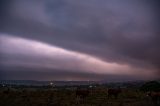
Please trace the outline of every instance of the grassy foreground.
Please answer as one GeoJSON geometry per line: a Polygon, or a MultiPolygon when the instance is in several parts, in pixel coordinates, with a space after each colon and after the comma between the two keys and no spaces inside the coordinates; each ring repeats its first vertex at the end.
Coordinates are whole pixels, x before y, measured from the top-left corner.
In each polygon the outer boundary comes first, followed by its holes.
{"type": "Polygon", "coordinates": [[[6,93],[6,91],[5,93],[6,88],[1,88],[0,93],[0,106],[155,106],[155,105],[152,100],[148,97],[145,95],[147,94],[137,89],[123,89],[121,94],[119,95],[117,99],[116,99],[113,97],[108,98],[107,96],[107,92],[106,88],[101,88],[100,90],[96,90],[89,94],[85,99],[81,99],[76,97],[75,90],[59,89],[41,89],[36,88],[16,89],[10,89],[10,91],[6,93]]]}

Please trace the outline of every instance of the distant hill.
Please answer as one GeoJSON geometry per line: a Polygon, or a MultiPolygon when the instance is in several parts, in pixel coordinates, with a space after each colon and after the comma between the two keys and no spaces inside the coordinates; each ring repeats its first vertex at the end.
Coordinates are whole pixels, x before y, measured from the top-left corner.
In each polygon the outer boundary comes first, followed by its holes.
{"type": "Polygon", "coordinates": [[[18,85],[33,86],[50,86],[48,85],[55,86],[66,86],[69,85],[67,86],[78,85],[85,85],[96,84],[99,82],[95,81],[42,81],[28,80],[0,80],[0,84],[7,85],[18,85]]]}

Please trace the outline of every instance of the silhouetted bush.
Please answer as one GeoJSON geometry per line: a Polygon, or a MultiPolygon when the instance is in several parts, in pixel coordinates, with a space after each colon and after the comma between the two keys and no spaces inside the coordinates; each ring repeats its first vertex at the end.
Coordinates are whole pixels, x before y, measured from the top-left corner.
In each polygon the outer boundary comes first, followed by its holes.
{"type": "Polygon", "coordinates": [[[141,86],[143,87],[139,88],[143,91],[160,91],[160,83],[157,81],[151,81],[149,82],[148,82],[141,86]]]}

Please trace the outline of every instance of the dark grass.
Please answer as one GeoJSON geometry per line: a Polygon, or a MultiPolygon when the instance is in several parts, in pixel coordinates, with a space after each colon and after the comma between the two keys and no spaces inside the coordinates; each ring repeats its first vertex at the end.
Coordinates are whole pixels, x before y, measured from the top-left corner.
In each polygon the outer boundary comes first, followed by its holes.
{"type": "Polygon", "coordinates": [[[117,99],[113,97],[109,97],[108,99],[107,92],[104,90],[98,92],[94,92],[92,93],[87,97],[84,100],[76,97],[75,92],[75,90],[60,90],[42,89],[35,89],[29,90],[31,89],[21,90],[23,89],[15,90],[10,90],[9,93],[3,93],[4,89],[1,89],[0,92],[0,106],[155,106],[152,100],[148,97],[147,97],[145,93],[141,91],[133,89],[126,89],[119,95],[117,99]]]}

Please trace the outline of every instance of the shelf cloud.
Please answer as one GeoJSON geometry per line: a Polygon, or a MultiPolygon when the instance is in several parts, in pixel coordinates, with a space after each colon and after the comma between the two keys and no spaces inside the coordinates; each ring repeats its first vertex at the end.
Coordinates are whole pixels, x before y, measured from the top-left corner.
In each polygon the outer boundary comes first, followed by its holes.
{"type": "Polygon", "coordinates": [[[132,0],[113,0],[115,1],[107,0],[83,0],[79,1],[69,0],[15,0],[1,0],[0,4],[0,67],[1,65],[0,76],[1,79],[24,79],[47,80],[121,80],[155,79],[159,79],[160,69],[160,53],[159,42],[160,38],[159,23],[159,16],[158,14],[160,1],[156,0],[152,1],[138,0],[130,1],[132,0]]]}

